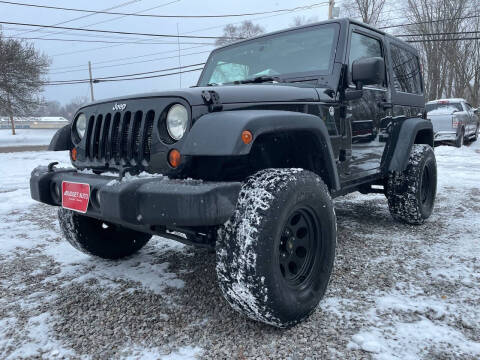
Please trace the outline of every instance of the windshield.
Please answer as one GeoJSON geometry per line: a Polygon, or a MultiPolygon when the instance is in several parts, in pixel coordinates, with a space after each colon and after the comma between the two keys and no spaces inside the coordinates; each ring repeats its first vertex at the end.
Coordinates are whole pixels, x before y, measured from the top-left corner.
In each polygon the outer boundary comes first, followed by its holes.
{"type": "Polygon", "coordinates": [[[450,114],[456,111],[463,111],[462,107],[460,103],[454,103],[446,102],[444,103],[438,103],[426,104],[426,111],[429,113],[433,111],[435,111],[435,113],[448,113],[450,114]]]}
{"type": "Polygon", "coordinates": [[[218,85],[252,79],[263,76],[268,77],[302,76],[328,74],[334,57],[338,28],[337,24],[326,24],[313,27],[285,32],[226,47],[213,52],[207,63],[199,81],[198,86],[205,86],[209,84],[218,85]]]}

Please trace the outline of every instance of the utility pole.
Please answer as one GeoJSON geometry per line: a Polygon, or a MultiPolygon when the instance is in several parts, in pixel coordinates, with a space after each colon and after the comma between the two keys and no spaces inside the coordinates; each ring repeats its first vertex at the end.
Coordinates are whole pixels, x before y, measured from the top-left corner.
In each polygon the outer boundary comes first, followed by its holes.
{"type": "Polygon", "coordinates": [[[329,0],[329,6],[328,15],[328,19],[333,19],[333,9],[335,4],[335,0],[329,0]]]}
{"type": "Polygon", "coordinates": [[[12,106],[10,96],[7,92],[7,100],[9,111],[10,121],[11,123],[12,135],[16,135],[15,129],[15,125],[14,120],[12,106]]]}
{"type": "Polygon", "coordinates": [[[91,99],[92,103],[94,100],[93,81],[92,76],[91,63],[89,60],[88,64],[89,72],[89,81],[90,85],[91,99]]]}
{"type": "Polygon", "coordinates": [[[177,28],[177,35],[178,53],[179,72],[179,81],[180,89],[182,86],[182,76],[181,59],[181,55],[180,40],[179,27],[178,23],[176,24],[177,28]]]}

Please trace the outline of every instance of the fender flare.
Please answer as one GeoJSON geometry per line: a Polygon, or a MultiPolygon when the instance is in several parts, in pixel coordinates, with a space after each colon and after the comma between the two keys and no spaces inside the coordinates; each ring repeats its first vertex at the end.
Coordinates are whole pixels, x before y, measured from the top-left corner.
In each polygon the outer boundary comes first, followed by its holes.
{"type": "Polygon", "coordinates": [[[58,130],[54,135],[49,145],[48,150],[53,151],[59,151],[70,150],[74,147],[71,138],[71,124],[68,124],[58,130]]]}
{"type": "Polygon", "coordinates": [[[256,139],[263,134],[285,131],[296,131],[300,130],[312,133],[319,142],[326,164],[330,184],[333,190],[340,190],[340,183],[329,134],[325,124],[318,116],[302,113],[278,110],[234,110],[209,113],[199,118],[193,125],[182,146],[181,153],[188,156],[232,156],[249,154],[256,139]],[[241,139],[241,132],[248,129],[253,135],[253,141],[249,144],[245,144],[241,139]]]}
{"type": "Polygon", "coordinates": [[[395,144],[392,156],[388,165],[388,171],[393,172],[401,172],[405,170],[407,166],[410,153],[414,143],[420,143],[427,144],[433,147],[433,126],[431,122],[427,120],[419,118],[411,118],[402,122],[395,144]],[[420,131],[426,131],[427,135],[422,138],[420,142],[415,141],[420,131]]]}

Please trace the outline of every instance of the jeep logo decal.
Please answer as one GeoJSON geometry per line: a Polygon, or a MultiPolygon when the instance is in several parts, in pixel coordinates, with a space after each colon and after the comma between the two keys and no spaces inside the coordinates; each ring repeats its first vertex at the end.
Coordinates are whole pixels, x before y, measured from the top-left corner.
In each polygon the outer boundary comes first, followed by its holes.
{"type": "Polygon", "coordinates": [[[118,111],[116,110],[123,111],[126,107],[128,105],[124,104],[119,104],[115,103],[115,105],[113,107],[113,111],[118,111]]]}

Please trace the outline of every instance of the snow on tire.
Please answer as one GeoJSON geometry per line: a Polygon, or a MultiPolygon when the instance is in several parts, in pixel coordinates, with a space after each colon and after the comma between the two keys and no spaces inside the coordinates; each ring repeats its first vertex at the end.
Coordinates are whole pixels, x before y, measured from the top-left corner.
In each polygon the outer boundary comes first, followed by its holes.
{"type": "Polygon", "coordinates": [[[390,212],[393,218],[406,223],[416,225],[422,224],[432,214],[435,199],[437,182],[437,173],[436,162],[434,152],[431,146],[423,144],[414,144],[412,148],[406,170],[400,173],[390,173],[387,180],[386,195],[388,202],[390,212]]]}
{"type": "Polygon", "coordinates": [[[327,187],[319,176],[301,169],[267,169],[259,172],[248,178],[241,189],[235,211],[231,218],[220,228],[217,243],[217,264],[216,269],[219,286],[224,296],[232,307],[253,319],[279,327],[291,326],[308,317],[314,310],[325,293],[334,263],[336,240],[336,218],[331,198],[327,187]]]}
{"type": "Polygon", "coordinates": [[[141,249],[150,239],[151,235],[126,228],[82,215],[66,209],[60,208],[58,212],[59,225],[65,237],[70,244],[78,250],[90,255],[96,256],[107,259],[119,259],[131,255],[141,249]]]}

